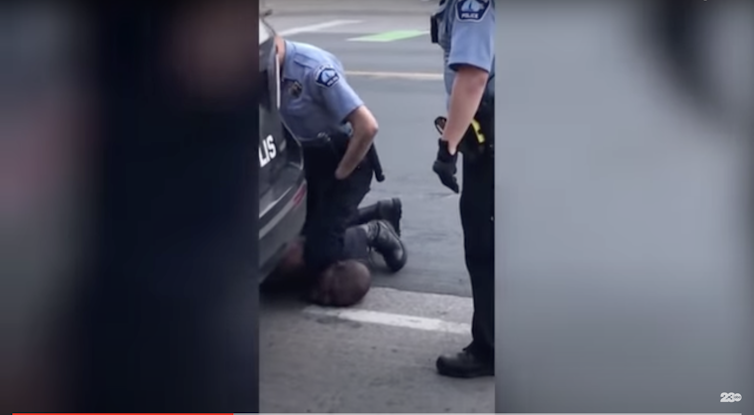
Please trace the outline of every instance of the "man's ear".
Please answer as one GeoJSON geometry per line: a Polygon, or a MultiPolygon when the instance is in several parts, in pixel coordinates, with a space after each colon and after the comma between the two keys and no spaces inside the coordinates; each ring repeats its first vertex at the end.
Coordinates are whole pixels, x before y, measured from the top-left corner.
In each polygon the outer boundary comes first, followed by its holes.
{"type": "Polygon", "coordinates": [[[318,276],[316,282],[313,284],[308,293],[308,300],[313,303],[318,305],[325,306],[331,305],[332,301],[329,284],[331,277],[328,273],[329,269],[322,274],[318,276]]]}

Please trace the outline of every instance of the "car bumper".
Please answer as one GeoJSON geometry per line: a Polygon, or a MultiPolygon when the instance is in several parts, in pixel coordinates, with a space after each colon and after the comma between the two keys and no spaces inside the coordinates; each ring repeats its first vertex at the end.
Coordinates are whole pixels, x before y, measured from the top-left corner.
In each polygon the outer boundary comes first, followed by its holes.
{"type": "Polygon", "coordinates": [[[266,279],[276,267],[289,243],[299,236],[303,228],[306,217],[306,204],[307,192],[306,181],[302,179],[278,202],[276,207],[267,212],[260,218],[259,251],[260,275],[260,283],[266,279]]]}

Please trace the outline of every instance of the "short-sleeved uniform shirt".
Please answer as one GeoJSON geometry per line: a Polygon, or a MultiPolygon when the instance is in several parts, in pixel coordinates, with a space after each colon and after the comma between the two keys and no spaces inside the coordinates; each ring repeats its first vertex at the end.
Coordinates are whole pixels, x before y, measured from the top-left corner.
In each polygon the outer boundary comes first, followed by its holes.
{"type": "Polygon", "coordinates": [[[345,132],[350,134],[350,128],[346,122],[348,115],[364,103],[347,82],[342,63],[332,54],[315,46],[299,42],[285,41],[286,51],[282,68],[281,85],[281,103],[280,112],[284,121],[293,134],[302,141],[313,140],[321,133],[332,134],[345,132]]]}
{"type": "MultiPolygon", "coordinates": [[[[495,66],[494,36],[495,32],[495,0],[442,0],[435,15],[438,21],[438,42],[444,53],[444,79],[447,96],[450,96],[457,68],[462,65],[470,65],[488,71],[491,77],[494,76],[495,66]]],[[[492,82],[489,82],[487,93],[494,94],[492,82]]]]}

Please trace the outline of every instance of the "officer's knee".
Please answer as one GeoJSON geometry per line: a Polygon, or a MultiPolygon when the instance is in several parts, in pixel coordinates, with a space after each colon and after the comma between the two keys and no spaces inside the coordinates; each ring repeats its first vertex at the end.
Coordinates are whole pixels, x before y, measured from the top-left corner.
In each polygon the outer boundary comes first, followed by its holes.
{"type": "Polygon", "coordinates": [[[303,259],[309,271],[317,274],[342,258],[343,258],[344,242],[344,236],[339,230],[323,229],[308,236],[303,251],[303,259]]]}
{"type": "Polygon", "coordinates": [[[360,262],[355,260],[348,260],[335,263],[322,272],[318,278],[310,294],[310,301],[320,305],[326,306],[347,307],[355,304],[362,300],[369,290],[371,285],[371,274],[368,268],[360,262]]]}

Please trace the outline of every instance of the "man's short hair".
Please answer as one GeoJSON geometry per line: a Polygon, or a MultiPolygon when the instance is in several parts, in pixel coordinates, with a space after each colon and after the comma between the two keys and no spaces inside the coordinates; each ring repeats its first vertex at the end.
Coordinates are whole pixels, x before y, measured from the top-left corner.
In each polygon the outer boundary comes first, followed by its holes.
{"type": "Polygon", "coordinates": [[[336,263],[329,267],[319,276],[311,293],[310,300],[315,303],[326,306],[345,307],[351,306],[357,303],[363,299],[369,290],[371,285],[371,274],[367,266],[360,262],[355,260],[344,260],[336,263]]]}

